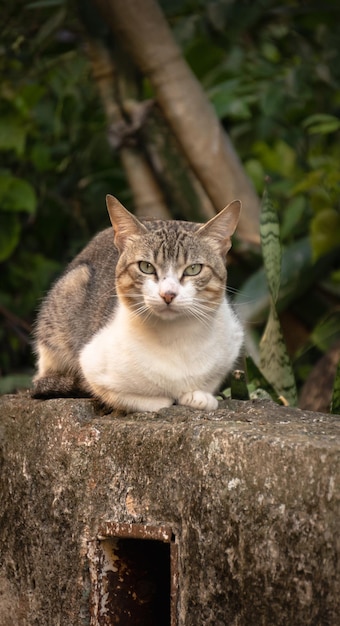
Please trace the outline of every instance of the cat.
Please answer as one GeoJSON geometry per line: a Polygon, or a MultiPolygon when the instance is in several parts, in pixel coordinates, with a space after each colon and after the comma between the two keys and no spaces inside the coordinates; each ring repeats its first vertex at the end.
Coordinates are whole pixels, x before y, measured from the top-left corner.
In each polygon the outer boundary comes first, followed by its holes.
{"type": "Polygon", "coordinates": [[[209,411],[216,409],[218,404],[214,394],[238,357],[243,343],[243,328],[226,297],[226,255],[231,246],[231,237],[237,226],[241,205],[236,199],[205,224],[180,221],[139,220],[109,194],[106,199],[112,226],[96,235],[70,264],[44,300],[37,319],[35,348],[38,358],[38,370],[34,379],[33,396],[39,398],[72,395],[92,395],[109,407],[129,411],[157,411],[174,403],[209,411]]]}

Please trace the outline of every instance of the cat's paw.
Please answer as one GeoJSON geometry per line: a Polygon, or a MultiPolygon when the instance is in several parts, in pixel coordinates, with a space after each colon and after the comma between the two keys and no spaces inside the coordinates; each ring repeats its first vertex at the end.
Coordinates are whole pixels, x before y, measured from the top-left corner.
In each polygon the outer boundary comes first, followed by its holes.
{"type": "Polygon", "coordinates": [[[172,406],[173,402],[173,400],[169,398],[165,397],[153,397],[149,398],[146,398],[142,404],[143,404],[143,410],[155,412],[157,412],[162,409],[165,408],[172,406]]]}
{"type": "Polygon", "coordinates": [[[218,405],[217,399],[210,393],[199,390],[195,390],[184,394],[178,399],[178,404],[198,409],[210,411],[217,409],[218,405]]]}

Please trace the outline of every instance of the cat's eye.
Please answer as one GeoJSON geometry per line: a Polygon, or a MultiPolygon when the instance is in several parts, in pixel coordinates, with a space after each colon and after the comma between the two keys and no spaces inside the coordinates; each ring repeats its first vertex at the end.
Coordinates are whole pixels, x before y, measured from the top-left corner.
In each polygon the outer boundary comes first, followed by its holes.
{"type": "Polygon", "coordinates": [[[202,264],[196,263],[191,265],[190,265],[184,270],[183,275],[186,276],[195,276],[199,274],[201,272],[202,268],[202,264]]]}
{"type": "Polygon", "coordinates": [[[141,272],[145,274],[156,274],[156,272],[155,268],[150,262],[144,261],[140,261],[138,265],[141,272]]]}

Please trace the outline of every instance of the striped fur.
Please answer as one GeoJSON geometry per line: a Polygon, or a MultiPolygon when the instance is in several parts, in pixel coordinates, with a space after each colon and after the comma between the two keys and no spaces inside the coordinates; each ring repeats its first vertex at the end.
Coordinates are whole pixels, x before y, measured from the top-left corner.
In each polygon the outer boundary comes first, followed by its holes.
{"type": "Polygon", "coordinates": [[[88,394],[93,395],[110,407],[132,410],[156,411],[175,402],[208,410],[216,408],[217,402],[213,395],[238,356],[242,343],[242,328],[226,298],[226,256],[231,244],[230,238],[237,226],[240,204],[237,200],[205,225],[184,222],[138,221],[113,196],[108,196],[107,203],[113,227],[97,235],[70,265],[48,294],[41,308],[36,327],[36,351],[39,358],[33,393],[35,397],[88,394]]]}

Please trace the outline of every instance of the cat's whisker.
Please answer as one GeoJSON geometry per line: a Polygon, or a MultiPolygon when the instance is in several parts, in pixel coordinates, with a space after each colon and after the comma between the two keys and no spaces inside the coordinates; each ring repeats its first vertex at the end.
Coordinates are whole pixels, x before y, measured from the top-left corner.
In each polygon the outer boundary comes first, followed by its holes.
{"type": "Polygon", "coordinates": [[[208,317],[212,317],[211,316],[216,310],[216,306],[213,304],[208,304],[203,301],[199,300],[197,302],[197,299],[194,303],[201,311],[206,313],[208,317]]]}
{"type": "MultiPolygon", "coordinates": [[[[210,328],[211,322],[211,315],[210,315],[205,311],[201,305],[194,302],[188,308],[186,312],[186,316],[189,317],[194,317],[197,321],[201,322],[204,327],[206,328],[210,328]]],[[[209,312],[211,313],[211,308],[209,312]]]]}
{"type": "Polygon", "coordinates": [[[255,298],[244,298],[243,303],[242,300],[238,300],[237,302],[233,301],[232,302],[233,307],[245,306],[249,306],[251,304],[256,304],[256,302],[257,302],[255,298]]]}
{"type": "Polygon", "coordinates": [[[206,327],[204,328],[210,328],[211,326],[211,320],[210,316],[207,316],[199,310],[191,308],[189,311],[190,315],[194,317],[199,321],[206,327]]]}
{"type": "Polygon", "coordinates": [[[132,319],[138,319],[144,323],[151,317],[152,313],[152,312],[149,307],[142,302],[141,303],[130,306],[130,312],[132,315],[132,319]]]}
{"type": "Polygon", "coordinates": [[[200,322],[205,329],[209,330],[210,326],[210,320],[206,320],[205,318],[201,316],[199,312],[191,310],[191,311],[188,312],[188,317],[193,317],[199,322],[200,322]]]}
{"type": "Polygon", "coordinates": [[[143,303],[141,300],[140,302],[136,302],[135,304],[130,305],[130,311],[131,311],[136,315],[144,313],[149,312],[149,307],[143,303]]]}
{"type": "Polygon", "coordinates": [[[118,298],[118,296],[116,292],[115,288],[111,288],[111,289],[104,291],[103,292],[103,296],[105,296],[107,298],[118,298]]]}
{"type": "Polygon", "coordinates": [[[227,284],[224,289],[227,293],[236,294],[242,293],[241,290],[238,289],[233,287],[228,284],[227,284]]]}
{"type": "Polygon", "coordinates": [[[107,196],[107,204],[115,235],[108,229],[97,235],[59,280],[45,300],[39,316],[36,332],[36,350],[39,356],[38,371],[35,381],[37,398],[61,392],[88,391],[109,406],[126,410],[155,411],[171,405],[176,397],[181,404],[199,409],[214,410],[218,402],[213,395],[222,379],[232,368],[242,345],[243,328],[229,305],[226,294],[235,294],[239,291],[225,285],[225,269],[221,254],[225,255],[225,244],[233,234],[239,218],[240,201],[233,202],[203,226],[173,221],[148,223],[133,217],[113,196],[107,196]]]}
{"type": "Polygon", "coordinates": [[[224,291],[225,291],[226,295],[231,295],[231,301],[234,307],[235,306],[249,305],[257,302],[255,298],[248,298],[241,290],[235,289],[227,285],[224,291]],[[239,296],[238,301],[236,304],[232,296],[239,296]]]}

